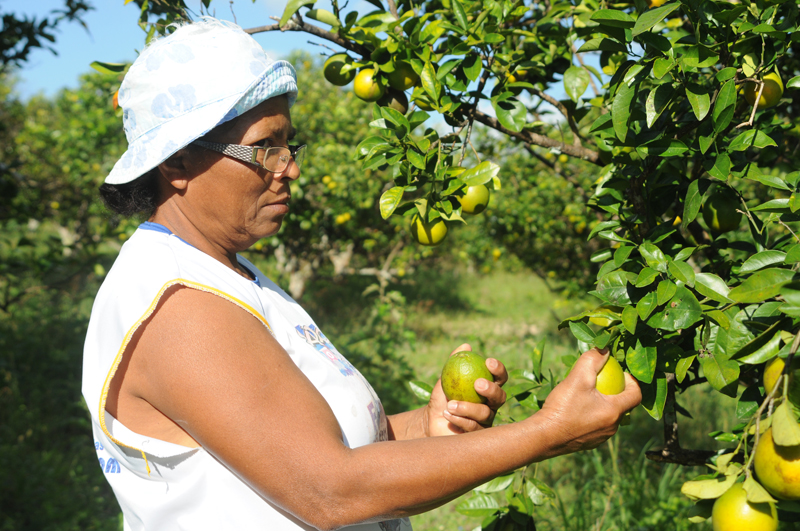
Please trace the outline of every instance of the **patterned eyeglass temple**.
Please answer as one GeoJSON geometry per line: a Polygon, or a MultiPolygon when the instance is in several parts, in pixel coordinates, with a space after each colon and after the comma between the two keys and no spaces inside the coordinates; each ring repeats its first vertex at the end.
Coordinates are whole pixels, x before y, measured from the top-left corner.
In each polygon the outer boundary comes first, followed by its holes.
{"type": "Polygon", "coordinates": [[[280,147],[247,146],[243,145],[219,143],[196,140],[193,144],[231,157],[267,170],[273,173],[280,173],[284,171],[290,162],[288,158],[281,168],[276,167],[270,168],[258,162],[257,159],[259,150],[265,151],[265,161],[266,155],[270,150],[277,150],[283,152],[287,152],[299,168],[304,156],[306,145],[289,145],[288,148],[280,147]]]}

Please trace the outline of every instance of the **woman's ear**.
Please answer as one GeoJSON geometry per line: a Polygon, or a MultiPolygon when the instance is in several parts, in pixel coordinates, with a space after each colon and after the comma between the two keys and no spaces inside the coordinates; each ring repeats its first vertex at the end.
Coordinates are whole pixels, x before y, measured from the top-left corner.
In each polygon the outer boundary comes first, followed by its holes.
{"type": "Polygon", "coordinates": [[[158,165],[159,174],[176,190],[185,190],[192,177],[188,167],[188,156],[187,149],[183,148],[158,165]]]}

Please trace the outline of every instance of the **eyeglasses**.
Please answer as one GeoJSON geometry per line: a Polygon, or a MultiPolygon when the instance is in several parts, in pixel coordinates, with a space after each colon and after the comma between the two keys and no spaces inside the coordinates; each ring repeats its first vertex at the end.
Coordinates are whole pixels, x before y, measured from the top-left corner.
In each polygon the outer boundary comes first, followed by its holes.
{"type": "Polygon", "coordinates": [[[243,145],[218,143],[195,140],[193,144],[231,157],[254,165],[273,173],[283,173],[292,159],[295,163],[300,168],[305,155],[306,145],[282,147],[249,146],[243,145]],[[259,151],[263,151],[263,155],[259,162],[259,151]]]}

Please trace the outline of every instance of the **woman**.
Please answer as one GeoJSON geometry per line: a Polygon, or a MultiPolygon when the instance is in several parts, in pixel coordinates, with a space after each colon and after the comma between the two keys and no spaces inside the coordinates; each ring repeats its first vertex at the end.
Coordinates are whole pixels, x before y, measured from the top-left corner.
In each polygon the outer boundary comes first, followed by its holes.
{"type": "Polygon", "coordinates": [[[486,429],[504,400],[505,368],[495,359],[486,362],[496,381],[478,380],[476,390],[488,399],[488,405],[446,401],[438,383],[426,408],[387,417],[368,382],[334,348],[301,307],[237,253],[277,231],[290,207],[290,183],[298,178],[304,149],[289,144],[294,134],[289,111],[297,92],[294,71],[287,62],[271,62],[257,43],[237,27],[209,19],[183,27],[145,49],[126,75],[119,94],[129,146],[100,189],[109,206],[122,213],[153,209],[151,217],[124,246],[95,300],[86,342],[83,391],[91,413],[99,461],[122,507],[126,529],[337,529],[391,530],[411,528],[404,517],[435,508],[493,477],[538,460],[596,446],[615,433],[620,417],[640,402],[640,391],[631,377],[624,393],[608,397],[595,391],[594,381],[608,354],[591,351],[582,356],[567,379],[552,392],[542,410],[523,422],[486,429]]]}

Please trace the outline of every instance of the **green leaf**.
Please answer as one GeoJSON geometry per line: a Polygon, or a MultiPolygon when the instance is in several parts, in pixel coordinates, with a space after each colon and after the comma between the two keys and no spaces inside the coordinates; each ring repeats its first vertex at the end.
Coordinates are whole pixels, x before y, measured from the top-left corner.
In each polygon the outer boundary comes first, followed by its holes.
{"type": "Polygon", "coordinates": [[[108,74],[120,74],[124,72],[128,65],[127,63],[111,63],[96,61],[90,63],[90,67],[97,71],[101,73],[108,74]]]}
{"type": "Polygon", "coordinates": [[[683,282],[690,287],[694,287],[695,283],[695,273],[692,267],[685,262],[673,261],[668,264],[669,272],[677,279],[683,282]]]}
{"type": "Polygon", "coordinates": [[[751,147],[762,148],[769,146],[777,146],[776,142],[762,131],[754,129],[750,129],[737,136],[730,144],[728,148],[728,152],[743,151],[751,147]]]}
{"type": "Polygon", "coordinates": [[[668,264],[666,257],[658,247],[649,242],[644,242],[639,247],[639,251],[649,267],[663,273],[666,273],[668,264]]]}
{"type": "Polygon", "coordinates": [[[283,13],[279,23],[281,27],[285,25],[289,20],[297,11],[300,7],[308,5],[313,5],[315,2],[315,0],[289,0],[283,13]]]}
{"type": "Polygon", "coordinates": [[[539,479],[531,478],[526,480],[526,493],[533,503],[535,505],[542,505],[552,498],[553,500],[556,496],[554,491],[539,479]]]}
{"type": "Polygon", "coordinates": [[[713,499],[718,498],[728,490],[736,482],[737,476],[732,475],[728,476],[722,476],[717,478],[691,481],[685,482],[681,488],[681,493],[693,500],[706,499],[713,499]]]}
{"type": "Polygon", "coordinates": [[[680,383],[684,380],[688,370],[697,356],[693,355],[691,357],[685,358],[680,359],[677,363],[676,370],[675,372],[677,381],[680,383]]]}
{"type": "Polygon", "coordinates": [[[465,30],[469,29],[469,24],[467,16],[462,5],[459,0],[450,0],[456,20],[461,27],[465,30]]]}
{"type": "Polygon", "coordinates": [[[739,270],[739,274],[749,273],[775,264],[783,263],[786,257],[786,253],[781,251],[770,250],[766,251],[763,251],[749,257],[742,265],[739,270]]]}
{"type": "Polygon", "coordinates": [[[768,174],[763,174],[759,168],[753,164],[750,164],[747,172],[745,176],[748,179],[756,181],[771,187],[783,190],[790,191],[791,189],[784,180],[777,176],[768,174]]]}
{"type": "Polygon", "coordinates": [[[441,84],[437,78],[435,69],[429,60],[425,62],[425,63],[422,71],[420,77],[423,89],[434,102],[438,102],[441,91],[441,84]]]}
{"type": "Polygon", "coordinates": [[[695,68],[704,68],[712,66],[719,61],[719,56],[711,49],[703,45],[695,45],[693,46],[688,46],[680,49],[682,52],[679,61],[684,67],[695,68]]]}
{"type": "Polygon", "coordinates": [[[476,81],[479,77],[483,67],[481,59],[479,55],[470,52],[464,59],[462,63],[462,70],[470,81],[476,81]]]}
{"type": "Polygon", "coordinates": [[[636,310],[633,306],[626,306],[623,310],[621,318],[623,325],[628,332],[632,334],[635,334],[637,322],[638,322],[638,314],[636,310]]]}
{"type": "Polygon", "coordinates": [[[704,374],[713,388],[728,396],[735,397],[740,371],[739,363],[728,359],[727,354],[728,340],[726,330],[714,325],[711,330],[711,338],[708,344],[709,351],[700,357],[700,363],[704,374]]]}
{"type": "Polygon", "coordinates": [[[649,337],[643,337],[636,340],[635,346],[627,349],[625,358],[628,368],[633,376],[642,383],[649,384],[652,382],[656,367],[657,361],[657,349],[654,341],[649,337]]]}
{"type": "Polygon", "coordinates": [[[730,290],[725,281],[718,276],[710,273],[697,273],[695,276],[695,289],[702,295],[718,302],[726,303],[733,302],[728,297],[730,290]]]}
{"type": "Polygon", "coordinates": [[[776,323],[766,332],[747,344],[731,356],[731,359],[735,359],[741,363],[753,365],[763,363],[773,358],[778,353],[781,339],[781,335],[779,331],[775,332],[773,327],[779,323],[776,323]]]}
{"type": "Polygon", "coordinates": [[[414,149],[410,147],[406,153],[407,160],[415,167],[424,171],[426,167],[425,161],[425,157],[414,149]]]}
{"type": "Polygon", "coordinates": [[[589,328],[588,324],[578,321],[569,321],[569,328],[575,338],[586,343],[592,343],[597,335],[589,328]]]}
{"type": "Polygon", "coordinates": [[[736,412],[737,418],[744,419],[749,419],[757,410],[764,397],[763,397],[759,388],[757,385],[751,385],[744,390],[737,401],[736,412]]]}
{"type": "Polygon", "coordinates": [[[670,71],[677,65],[677,61],[671,58],[667,58],[659,57],[654,61],[653,68],[652,72],[656,79],[660,79],[670,71]]]}
{"type": "Polygon", "coordinates": [[[492,104],[497,118],[501,125],[514,132],[520,132],[527,122],[527,108],[521,102],[514,98],[499,101],[493,97],[492,104]]]}
{"type": "Polygon", "coordinates": [[[710,97],[705,87],[691,83],[686,86],[686,94],[695,115],[698,121],[703,120],[709,111],[710,109],[710,97]]]}
{"type": "Polygon", "coordinates": [[[674,90],[670,84],[662,84],[649,92],[646,102],[646,119],[648,128],[652,128],[658,118],[669,105],[675,93],[674,90]]]}
{"type": "Polygon", "coordinates": [[[789,248],[785,261],[786,264],[794,264],[800,262],[800,244],[795,244],[789,248]]]}
{"type": "Polygon", "coordinates": [[[781,446],[796,446],[800,445],[800,427],[790,405],[787,401],[783,401],[774,411],[772,419],[772,437],[775,444],[781,446]]]}
{"type": "Polygon", "coordinates": [[[596,291],[602,298],[615,305],[620,306],[624,306],[630,304],[630,297],[628,293],[627,285],[629,281],[628,273],[624,271],[615,271],[605,275],[598,280],[596,291]]]}
{"type": "Polygon", "coordinates": [[[636,280],[635,285],[638,288],[645,287],[651,284],[659,275],[658,271],[648,267],[644,267],[640,272],[636,280]]]}
{"type": "Polygon", "coordinates": [[[481,493],[476,493],[471,497],[459,503],[455,508],[458,512],[467,516],[480,517],[484,517],[492,515],[502,507],[497,499],[492,495],[481,493]]]}
{"type": "Polygon", "coordinates": [[[679,330],[687,328],[701,319],[703,314],[702,310],[699,303],[693,294],[686,288],[682,286],[677,288],[675,294],[663,310],[655,314],[648,319],[647,324],[652,327],[658,329],[673,331],[679,330]]]}
{"type": "MultiPolygon", "coordinates": [[[[503,491],[510,485],[513,483],[515,477],[514,473],[497,477],[473,489],[478,492],[490,493],[503,491]]],[[[451,0],[453,2],[457,4],[458,0],[451,0]]]]}
{"type": "Polygon", "coordinates": [[[370,136],[360,142],[356,148],[356,152],[355,156],[357,160],[368,156],[372,149],[378,146],[390,146],[390,144],[383,138],[379,136],[370,136]]]}
{"type": "Polygon", "coordinates": [[[563,76],[563,82],[566,93],[574,102],[577,102],[587,89],[591,81],[590,74],[583,68],[574,65],[567,69],[563,76]]]}
{"type": "Polygon", "coordinates": [[[678,2],[674,2],[655,9],[651,9],[639,16],[634,25],[632,32],[633,38],[647,31],[660,22],[675,10],[680,8],[681,4],[678,2]]]}
{"type": "Polygon", "coordinates": [[[642,321],[646,320],[653,310],[657,307],[656,294],[655,292],[650,292],[643,297],[637,302],[636,307],[637,313],[642,321]]]}
{"type": "Polygon", "coordinates": [[[662,280],[659,284],[656,291],[657,297],[657,304],[660,306],[665,304],[676,294],[677,290],[677,285],[670,280],[662,280]]]}
{"type": "Polygon", "coordinates": [[[409,386],[411,390],[420,400],[427,403],[430,399],[433,387],[428,384],[424,382],[416,380],[408,381],[409,386]]]}
{"type": "Polygon", "coordinates": [[[583,44],[576,52],[580,53],[596,51],[621,52],[626,52],[627,50],[624,44],[609,38],[593,38],[583,44]]]}
{"type": "Polygon", "coordinates": [[[748,502],[752,504],[769,503],[775,503],[778,501],[772,497],[761,484],[756,481],[752,476],[747,476],[743,484],[743,487],[746,493],[746,498],[748,502]]]}
{"type": "Polygon", "coordinates": [[[702,181],[698,179],[691,182],[687,190],[686,196],[684,200],[684,208],[682,224],[684,228],[698,216],[702,203],[702,197],[708,186],[706,181],[702,181]]]}
{"type": "Polygon", "coordinates": [[[500,166],[491,161],[485,160],[476,166],[465,171],[459,175],[460,180],[468,186],[475,186],[486,183],[496,177],[500,170],[500,166]]]}
{"type": "Polygon", "coordinates": [[[767,299],[773,298],[779,294],[782,285],[790,281],[794,277],[794,272],[790,270],[777,268],[773,268],[756,272],[748,278],[740,285],[732,289],[728,295],[731,300],[741,303],[752,303],[761,302],[767,299]]]}
{"type": "Polygon", "coordinates": [[[723,152],[717,154],[716,158],[714,159],[713,166],[707,170],[710,175],[722,181],[727,181],[729,175],[731,170],[731,160],[727,153],[723,152]]]}
{"type": "Polygon", "coordinates": [[[611,9],[600,9],[592,14],[590,18],[593,21],[603,25],[620,28],[633,28],[635,24],[634,19],[629,15],[623,11],[611,9]]]}
{"type": "Polygon", "coordinates": [[[665,377],[660,377],[648,384],[642,383],[640,385],[642,393],[642,407],[656,420],[662,419],[667,392],[667,383],[665,377]]]}
{"type": "Polygon", "coordinates": [[[712,116],[715,132],[720,133],[728,126],[732,119],[735,108],[736,100],[736,93],[735,80],[730,80],[724,84],[718,95],[714,105],[712,116]]]}
{"type": "Polygon", "coordinates": [[[613,100],[611,113],[614,130],[617,137],[621,142],[625,143],[629,129],[629,123],[632,103],[635,97],[638,85],[629,86],[623,83],[619,88],[613,100]]]}
{"type": "Polygon", "coordinates": [[[780,295],[784,298],[785,302],[780,306],[779,310],[785,314],[794,317],[800,317],[800,282],[791,282],[783,285],[780,291],[780,295]]]}
{"type": "Polygon", "coordinates": [[[380,107],[380,111],[385,121],[386,126],[390,129],[394,131],[398,139],[404,138],[408,133],[410,128],[409,123],[403,114],[396,110],[390,107],[380,107]]]}
{"type": "Polygon", "coordinates": [[[381,215],[384,219],[388,219],[399,205],[406,188],[405,186],[394,186],[383,193],[379,201],[381,215]]]}

